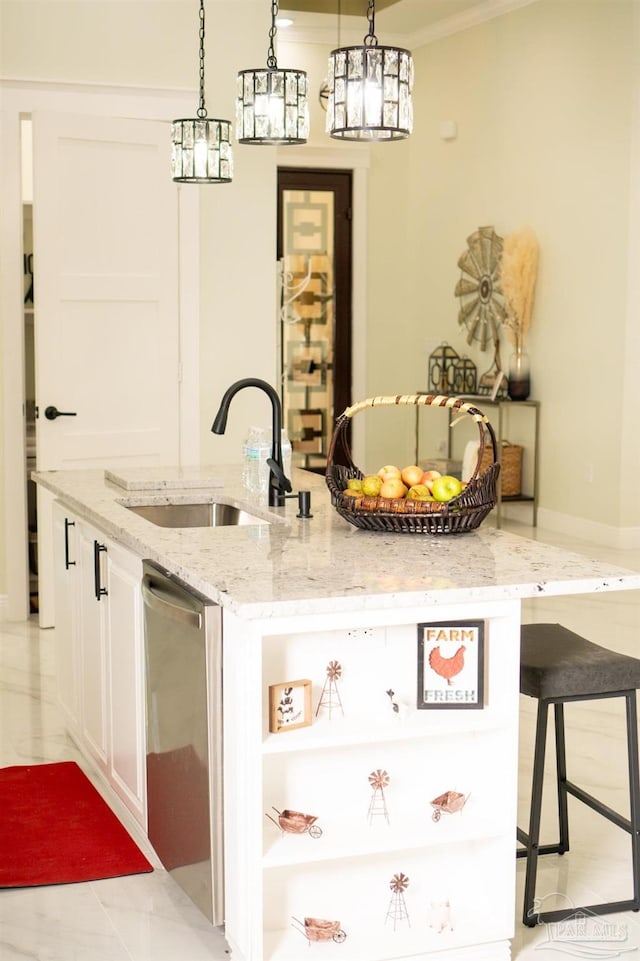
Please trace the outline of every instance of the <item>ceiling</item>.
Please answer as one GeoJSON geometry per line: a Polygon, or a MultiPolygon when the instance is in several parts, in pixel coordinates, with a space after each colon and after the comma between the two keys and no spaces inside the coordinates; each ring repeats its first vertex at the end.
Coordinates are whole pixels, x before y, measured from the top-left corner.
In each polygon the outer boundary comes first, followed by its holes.
{"type": "MultiPolygon", "coordinates": [[[[516,7],[523,6],[537,0],[375,0],[375,33],[381,43],[391,42],[413,48],[502,14],[516,7]]],[[[367,31],[367,16],[368,0],[280,0],[280,16],[291,16],[294,22],[292,26],[279,32],[280,39],[301,42],[314,42],[335,45],[340,31],[340,43],[361,43],[367,31]]]]}
{"type": "MultiPolygon", "coordinates": [[[[320,13],[329,13],[337,14],[339,9],[342,15],[365,16],[368,8],[368,0],[281,0],[283,7],[290,11],[302,11],[320,13]]],[[[399,2],[399,0],[376,0],[375,9],[378,12],[387,7],[399,2]]]]}

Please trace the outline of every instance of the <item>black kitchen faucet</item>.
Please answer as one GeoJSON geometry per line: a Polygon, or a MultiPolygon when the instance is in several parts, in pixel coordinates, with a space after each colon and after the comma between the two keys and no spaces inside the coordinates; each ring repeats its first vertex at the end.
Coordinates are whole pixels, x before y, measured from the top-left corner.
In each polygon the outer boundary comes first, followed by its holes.
{"type": "Polygon", "coordinates": [[[291,481],[286,477],[283,466],[281,440],[282,418],[282,409],[280,399],[276,391],[270,384],[263,380],[255,378],[244,378],[233,383],[224,394],[211,428],[212,432],[221,435],[225,432],[230,403],[235,394],[247,387],[255,387],[265,392],[271,401],[272,411],[272,440],[271,457],[266,460],[269,468],[268,500],[269,506],[284,506],[285,495],[292,490],[291,481]]]}

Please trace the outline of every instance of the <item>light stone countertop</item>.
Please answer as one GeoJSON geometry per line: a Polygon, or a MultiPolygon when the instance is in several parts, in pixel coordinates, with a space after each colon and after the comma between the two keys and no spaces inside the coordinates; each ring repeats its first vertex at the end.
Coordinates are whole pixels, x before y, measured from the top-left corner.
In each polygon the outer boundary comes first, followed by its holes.
{"type": "Polygon", "coordinates": [[[35,472],[33,479],[60,499],[73,513],[99,527],[107,536],[145,558],[152,559],[216,602],[247,619],[448,605],[549,595],[577,594],[640,588],[640,574],[496,529],[486,521],[474,532],[448,536],[392,534],[359,530],[342,519],[333,509],[323,476],[293,470],[294,490],[311,489],[311,520],[296,519],[297,499],[290,499],[282,509],[251,500],[241,483],[241,468],[219,466],[195,469],[184,476],[215,478],[213,487],[167,487],[166,478],[179,476],[175,468],[128,471],[125,477],[136,487],[127,489],[107,479],[103,470],[35,472]],[[270,519],[271,523],[254,526],[177,529],[163,529],[127,510],[124,504],[187,502],[223,500],[270,519]]]}

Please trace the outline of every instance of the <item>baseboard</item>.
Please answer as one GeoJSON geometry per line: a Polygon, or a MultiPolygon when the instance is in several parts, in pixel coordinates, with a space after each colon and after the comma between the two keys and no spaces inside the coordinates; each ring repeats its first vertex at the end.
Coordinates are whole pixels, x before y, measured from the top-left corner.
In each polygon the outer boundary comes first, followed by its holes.
{"type": "Polygon", "coordinates": [[[538,527],[577,538],[581,540],[591,541],[602,546],[620,549],[640,549],[640,527],[616,527],[539,507],[537,516],[538,527]]]}
{"type": "Polygon", "coordinates": [[[0,623],[7,619],[8,603],[8,595],[0,595],[0,623]]]}

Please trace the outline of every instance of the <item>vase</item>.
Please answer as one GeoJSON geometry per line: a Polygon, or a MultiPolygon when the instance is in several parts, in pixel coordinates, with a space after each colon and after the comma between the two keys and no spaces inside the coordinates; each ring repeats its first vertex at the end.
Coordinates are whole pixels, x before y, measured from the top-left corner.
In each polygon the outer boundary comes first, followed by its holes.
{"type": "Polygon", "coordinates": [[[508,385],[507,392],[510,399],[516,401],[522,401],[528,399],[530,392],[530,373],[529,356],[523,349],[518,349],[510,356],[508,370],[508,385]]]}

